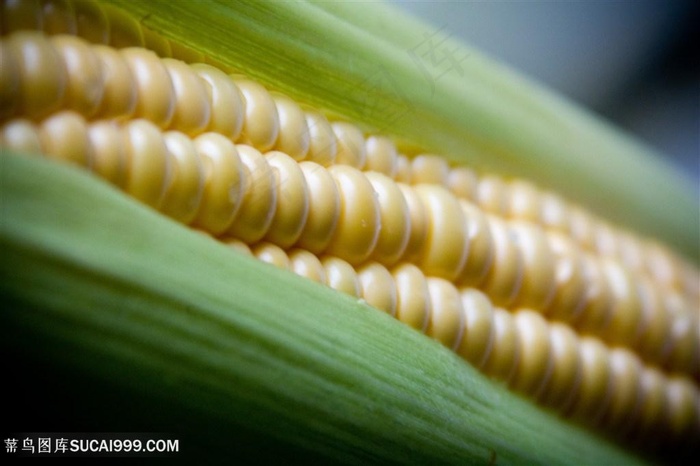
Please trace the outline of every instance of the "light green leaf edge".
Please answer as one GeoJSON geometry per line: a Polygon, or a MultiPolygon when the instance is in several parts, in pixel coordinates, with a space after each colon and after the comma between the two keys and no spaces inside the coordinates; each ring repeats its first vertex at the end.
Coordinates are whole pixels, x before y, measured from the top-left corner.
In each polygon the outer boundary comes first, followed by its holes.
{"type": "Polygon", "coordinates": [[[689,180],[662,161],[658,153],[599,118],[447,36],[437,28],[425,24],[389,6],[375,2],[216,1],[110,0],[162,35],[185,44],[300,101],[363,125],[367,131],[394,135],[403,145],[422,148],[488,172],[523,177],[561,194],[617,224],[665,242],[691,260],[700,263],[700,204],[689,180]],[[428,56],[430,39],[435,43],[443,39],[442,47],[448,48],[460,62],[460,67],[445,72],[444,65],[428,56]]]}
{"type": "MultiPolygon", "coordinates": [[[[263,451],[283,442],[342,463],[486,464],[495,457],[499,464],[636,464],[639,459],[583,429],[559,419],[491,382],[447,349],[388,316],[349,297],[243,255],[211,239],[178,224],[137,203],[83,170],[48,160],[6,153],[0,154],[0,294],[2,298],[1,341],[15,352],[34,351],[81,371],[85,377],[100,376],[121,385],[149,386],[185,407],[202,411],[213,419],[227,418],[259,434],[263,451]]],[[[80,393],[82,381],[75,379],[75,389],[80,393]]]]}

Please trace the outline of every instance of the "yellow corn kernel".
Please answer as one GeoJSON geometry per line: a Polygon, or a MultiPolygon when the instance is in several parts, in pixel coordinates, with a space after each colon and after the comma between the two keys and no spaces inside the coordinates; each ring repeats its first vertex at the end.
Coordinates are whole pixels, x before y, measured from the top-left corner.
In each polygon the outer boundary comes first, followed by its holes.
{"type": "Polygon", "coordinates": [[[605,412],[609,402],[611,392],[609,355],[603,343],[595,339],[585,337],[580,340],[579,346],[582,368],[581,381],[577,395],[570,409],[569,415],[585,419],[592,423],[597,423],[605,412]]]}
{"type": "Polygon", "coordinates": [[[582,262],[584,278],[586,283],[586,293],[584,305],[575,323],[575,324],[580,331],[586,333],[600,333],[609,316],[612,305],[612,294],[609,283],[604,279],[602,268],[599,261],[595,258],[585,254],[582,262]]]}
{"type": "Polygon", "coordinates": [[[3,89],[2,103],[18,99],[18,104],[10,104],[28,118],[41,118],[59,109],[63,103],[66,92],[66,70],[59,54],[44,35],[39,33],[26,31],[21,31],[2,39],[2,48],[6,48],[3,57],[4,61],[15,69],[19,80],[18,92],[11,88],[3,89]]]}
{"type": "Polygon", "coordinates": [[[397,291],[397,310],[396,315],[397,319],[422,332],[425,332],[430,322],[430,318],[432,311],[432,302],[429,298],[427,283],[424,275],[419,268],[412,264],[404,263],[393,269],[392,275],[396,283],[397,291]]]}
{"type": "MultiPolygon", "coordinates": [[[[211,176],[208,181],[204,170],[203,163],[198,154],[198,150],[202,147],[202,142],[194,142],[182,133],[173,131],[163,134],[167,150],[172,156],[172,180],[167,189],[163,203],[163,213],[184,224],[190,224],[195,218],[200,207],[204,193],[205,183],[209,181],[212,185],[211,176]]],[[[213,160],[209,158],[208,164],[217,165],[213,160]]],[[[239,181],[236,186],[242,186],[239,181]]],[[[237,174],[239,170],[232,170],[237,174]]],[[[206,150],[200,151],[203,155],[206,150]]],[[[225,167],[218,165],[221,169],[225,167]]],[[[214,190],[211,186],[209,189],[214,190]]]]}
{"type": "Polygon", "coordinates": [[[559,233],[551,233],[547,236],[556,259],[556,267],[554,272],[555,292],[545,312],[549,319],[570,322],[576,321],[579,317],[585,304],[586,282],[582,262],[581,254],[567,237],[559,233]]]}
{"type": "Polygon", "coordinates": [[[100,62],[103,69],[104,87],[103,98],[97,113],[98,116],[106,118],[129,118],[136,112],[136,108],[139,90],[136,85],[132,72],[122,54],[111,48],[104,46],[94,46],[93,50],[100,62]]]}
{"type": "Polygon", "coordinates": [[[391,265],[395,263],[404,255],[408,242],[411,229],[409,208],[401,190],[395,182],[386,176],[376,172],[371,172],[366,175],[376,195],[381,221],[376,247],[373,253],[374,258],[384,264],[391,265]]]}
{"type": "Polygon", "coordinates": [[[387,138],[379,136],[369,136],[365,142],[366,158],[365,170],[381,173],[391,178],[394,178],[398,169],[397,162],[398,153],[393,143],[387,138]]]}
{"type": "Polygon", "coordinates": [[[207,91],[206,82],[199,78],[198,74],[184,63],[178,60],[168,58],[161,60],[170,78],[174,94],[172,99],[174,103],[173,118],[170,124],[172,128],[185,133],[193,135],[201,133],[208,127],[211,114],[210,98],[207,91]]]}
{"type": "Polygon", "coordinates": [[[453,281],[459,276],[466,262],[468,250],[466,224],[463,212],[457,200],[443,188],[433,185],[418,185],[414,187],[422,203],[425,210],[428,228],[425,246],[421,260],[421,266],[428,274],[438,276],[453,281]]]}
{"type": "Polygon", "coordinates": [[[300,249],[292,249],[289,254],[289,258],[292,271],[301,276],[321,284],[327,284],[327,279],[325,269],[317,256],[307,251],[300,249]]]}
{"type": "Polygon", "coordinates": [[[75,14],[73,5],[64,0],[43,0],[42,16],[43,30],[49,34],[77,34],[77,27],[75,23],[75,14]]]}
{"type": "Polygon", "coordinates": [[[546,192],[542,194],[541,200],[542,202],[540,213],[540,217],[544,225],[552,230],[569,234],[571,221],[570,218],[569,208],[561,198],[553,193],[546,192]]]}
{"type": "Polygon", "coordinates": [[[107,18],[109,18],[109,45],[115,48],[138,47],[144,47],[144,42],[143,31],[138,22],[124,11],[110,5],[105,5],[101,8],[104,8],[107,18]]]}
{"type": "Polygon", "coordinates": [[[520,349],[519,333],[512,315],[507,311],[501,308],[493,308],[493,341],[482,370],[487,374],[506,383],[510,383],[515,375],[515,373],[520,361],[520,349]]]}
{"type": "Polygon", "coordinates": [[[520,222],[516,222],[509,225],[510,231],[522,255],[523,263],[522,281],[516,299],[516,306],[538,309],[547,308],[554,294],[555,260],[548,242],[542,231],[532,225],[520,222]]]}
{"type": "Polygon", "coordinates": [[[603,264],[603,270],[608,280],[612,293],[612,299],[613,303],[608,322],[606,322],[606,338],[613,343],[629,344],[637,338],[640,332],[641,316],[641,305],[635,286],[629,273],[617,263],[607,260],[603,264]]]}
{"type": "MultiPolygon", "coordinates": [[[[224,237],[225,238],[220,238],[222,242],[231,249],[241,254],[248,256],[253,256],[253,252],[249,245],[237,239],[224,237]]],[[[200,233],[209,237],[209,234],[201,230],[195,229],[195,231],[200,233]]],[[[284,264],[289,264],[288,256],[285,251],[285,255],[287,259],[284,264]]],[[[272,245],[275,250],[282,251],[279,247],[272,245]]],[[[261,256],[266,257],[265,253],[262,253],[261,256]]]]}
{"type": "Polygon", "coordinates": [[[147,119],[162,128],[167,128],[172,120],[175,111],[174,98],[175,93],[167,70],[154,53],[141,48],[126,48],[120,52],[128,66],[135,81],[137,90],[136,116],[147,119]]]}
{"type": "Polygon", "coordinates": [[[209,95],[211,113],[207,130],[218,133],[234,141],[239,138],[245,116],[245,103],[239,89],[228,76],[216,68],[203,64],[196,64],[191,67],[208,86],[204,87],[209,95]]]}
{"type": "Polygon", "coordinates": [[[501,179],[492,175],[488,175],[479,179],[477,190],[477,201],[479,206],[486,211],[503,217],[508,211],[508,200],[506,194],[506,183],[501,179]]]}
{"type": "MultiPolygon", "coordinates": [[[[87,124],[79,115],[72,113],[59,113],[43,121],[41,126],[40,135],[42,146],[50,156],[68,162],[90,168],[93,163],[92,148],[89,141],[87,124]]],[[[160,166],[153,166],[152,170],[160,170],[153,173],[154,176],[160,176],[163,171],[160,166]]]]}
{"type": "Polygon", "coordinates": [[[472,203],[476,201],[478,181],[477,175],[471,170],[465,167],[454,167],[448,175],[447,184],[449,188],[455,195],[472,203]]]}
{"type": "Polygon", "coordinates": [[[315,193],[309,200],[309,211],[306,223],[297,242],[299,246],[317,254],[325,251],[328,247],[336,230],[340,218],[341,204],[341,196],[334,179],[328,170],[314,162],[306,161],[299,164],[304,176],[310,193],[315,193]]]}
{"type": "Polygon", "coordinates": [[[330,256],[322,257],[321,261],[325,270],[328,286],[343,293],[356,297],[362,297],[362,292],[358,275],[354,268],[347,262],[336,257],[330,256]]]}
{"type": "Polygon", "coordinates": [[[417,261],[420,257],[427,240],[429,220],[427,216],[427,212],[418,193],[407,185],[402,183],[397,184],[402,193],[409,213],[409,221],[410,229],[406,246],[403,255],[403,260],[411,262],[417,261]]]}
{"type": "Polygon", "coordinates": [[[6,34],[16,31],[27,30],[42,30],[44,17],[41,13],[42,10],[39,4],[38,0],[5,0],[2,5],[3,10],[2,21],[2,32],[6,34]]]}
{"type": "Polygon", "coordinates": [[[275,95],[274,98],[280,125],[279,134],[274,148],[287,154],[295,160],[303,160],[309,151],[310,143],[310,135],[304,113],[301,109],[294,101],[283,95],[275,95]]]}
{"type": "Polygon", "coordinates": [[[645,359],[658,363],[661,361],[661,355],[666,341],[670,340],[670,333],[671,317],[665,308],[665,304],[663,300],[661,292],[657,288],[653,286],[648,278],[642,278],[638,284],[640,294],[642,301],[642,308],[644,324],[643,330],[635,345],[639,353],[643,355],[645,359]]]}
{"type": "Polygon", "coordinates": [[[607,426],[614,427],[618,427],[628,421],[630,413],[633,413],[638,399],[640,390],[639,381],[642,368],[638,360],[629,351],[619,348],[615,348],[610,351],[610,369],[612,384],[610,407],[606,413],[604,422],[607,426]]]}
{"type": "Polygon", "coordinates": [[[18,101],[17,96],[20,91],[20,77],[18,73],[11,72],[8,70],[17,70],[18,66],[17,59],[14,54],[4,42],[0,42],[0,72],[0,118],[6,118],[10,117],[17,112],[18,101]]]}
{"type": "Polygon", "coordinates": [[[486,215],[479,210],[476,206],[463,200],[460,200],[460,205],[467,221],[467,231],[469,247],[466,262],[459,279],[460,284],[466,286],[481,286],[494,261],[494,244],[486,215]]]}
{"type": "Polygon", "coordinates": [[[371,262],[358,269],[357,275],[360,286],[361,295],[368,304],[391,315],[395,315],[397,304],[397,292],[395,282],[389,271],[383,266],[377,263],[371,262]]]}
{"type": "Polygon", "coordinates": [[[103,71],[97,56],[84,41],[72,36],[62,35],[52,37],[50,40],[53,47],[59,54],[66,67],[67,77],[67,83],[65,99],[68,107],[88,117],[94,115],[99,107],[104,89],[104,78],[103,71]]]}
{"type": "Polygon", "coordinates": [[[337,255],[353,264],[359,264],[368,258],[375,248],[378,239],[380,211],[371,184],[361,172],[354,168],[344,165],[335,165],[329,168],[329,172],[335,181],[340,195],[340,215],[335,233],[327,251],[330,254],[337,255]]]}
{"type": "Polygon", "coordinates": [[[526,182],[518,180],[510,183],[508,187],[507,195],[508,201],[508,214],[511,218],[528,221],[534,223],[541,223],[541,207],[542,201],[540,198],[540,194],[534,186],[526,182]]]}
{"type": "Polygon", "coordinates": [[[348,165],[358,169],[362,169],[366,162],[366,151],[364,137],[362,133],[354,125],[339,122],[331,125],[337,144],[337,151],[335,163],[348,165]]]}
{"type": "Polygon", "coordinates": [[[524,265],[522,255],[511,236],[507,224],[501,219],[494,217],[488,217],[494,248],[494,262],[486,278],[482,288],[495,304],[501,306],[510,306],[515,299],[521,288],[524,265]]]}
{"type": "Polygon", "coordinates": [[[573,207],[570,213],[570,231],[573,238],[580,244],[587,249],[593,249],[595,232],[594,229],[594,221],[589,214],[579,207],[573,207]]]}
{"type": "MultiPolygon", "coordinates": [[[[116,186],[123,189],[125,186],[127,173],[128,157],[126,149],[122,141],[122,133],[119,125],[112,121],[103,121],[90,125],[88,131],[90,142],[93,148],[93,170],[98,176],[116,186]]],[[[167,147],[172,154],[176,148],[167,147]]],[[[172,206],[173,201],[165,203],[172,206]]]]}
{"type": "Polygon", "coordinates": [[[171,165],[167,148],[158,130],[153,124],[143,120],[135,120],[125,125],[124,130],[127,136],[127,151],[128,169],[125,190],[132,196],[150,206],[158,208],[162,202],[169,182],[171,165]]]}
{"type": "Polygon", "coordinates": [[[427,281],[432,310],[431,315],[430,323],[427,329],[426,334],[434,338],[449,348],[456,349],[460,346],[464,333],[464,313],[460,296],[457,290],[452,284],[445,280],[440,278],[429,278],[427,281]]]}
{"type": "Polygon", "coordinates": [[[579,349],[579,344],[575,332],[568,326],[558,323],[553,323],[550,328],[551,356],[553,360],[553,366],[550,379],[546,382],[544,388],[541,392],[539,398],[540,402],[566,413],[573,400],[582,378],[582,366],[579,349]]]}
{"type": "Polygon", "coordinates": [[[482,293],[473,289],[467,289],[461,293],[462,302],[465,313],[465,334],[460,345],[457,349],[457,353],[480,369],[487,359],[495,344],[494,317],[494,309],[490,300],[482,293]]]}
{"type": "Polygon", "coordinates": [[[267,153],[265,157],[269,165],[275,171],[278,200],[272,222],[266,236],[267,240],[286,248],[296,243],[301,234],[309,213],[309,192],[303,172],[297,163],[289,156],[282,152],[275,151],[267,153]]]}
{"type": "Polygon", "coordinates": [[[262,239],[269,229],[272,222],[277,202],[277,193],[274,174],[263,155],[253,147],[243,145],[236,147],[246,173],[245,177],[248,181],[249,188],[245,189],[242,204],[236,216],[236,221],[227,229],[230,234],[250,244],[254,243],[262,239]]]}
{"type": "Polygon", "coordinates": [[[214,234],[221,234],[228,230],[238,213],[244,209],[242,203],[247,186],[243,173],[243,157],[239,155],[239,151],[233,143],[220,135],[212,133],[205,133],[194,140],[195,149],[201,156],[205,182],[201,200],[201,205],[194,220],[194,224],[214,234]]]}
{"type": "Polygon", "coordinates": [[[82,38],[94,44],[107,44],[109,40],[109,20],[105,11],[96,2],[83,1],[79,2],[73,2],[77,35],[82,38]]]}
{"type": "Polygon", "coordinates": [[[397,158],[396,181],[403,183],[411,183],[411,167],[410,162],[405,155],[399,155],[397,158]]]}
{"type": "Polygon", "coordinates": [[[643,372],[641,376],[640,387],[642,402],[639,407],[639,415],[636,417],[637,423],[634,427],[632,434],[642,438],[645,432],[650,431],[653,425],[658,424],[662,421],[664,413],[667,411],[666,400],[664,389],[663,376],[658,370],[652,369],[643,372]]]}
{"type": "Polygon", "coordinates": [[[511,384],[515,389],[532,396],[537,397],[548,381],[552,371],[552,361],[549,334],[546,322],[539,314],[528,310],[518,312],[514,317],[515,325],[519,336],[518,340],[520,344],[518,367],[511,384]]]}
{"type": "Polygon", "coordinates": [[[447,185],[447,180],[449,173],[449,166],[445,160],[435,155],[419,155],[412,159],[411,164],[411,180],[412,184],[435,184],[443,186],[447,185]]]}
{"type": "Polygon", "coordinates": [[[278,246],[270,243],[262,242],[255,246],[251,252],[257,258],[262,261],[270,264],[282,269],[289,270],[291,269],[291,262],[286,252],[278,246]]]}
{"type": "Polygon", "coordinates": [[[27,154],[42,154],[42,145],[40,139],[39,132],[33,122],[25,119],[15,119],[3,126],[0,138],[3,147],[27,154]]]}
{"type": "Polygon", "coordinates": [[[685,379],[673,378],[668,383],[666,393],[667,393],[668,407],[670,414],[668,415],[670,427],[670,435],[680,438],[692,438],[692,434],[698,435],[696,416],[697,407],[700,403],[698,396],[697,391],[689,381],[685,379]]]}
{"type": "Polygon", "coordinates": [[[278,137],[280,125],[275,103],[271,96],[261,85],[249,80],[237,78],[235,82],[243,97],[245,102],[245,117],[242,130],[242,143],[249,144],[261,151],[266,151],[271,149],[275,144],[278,137]]]}
{"type": "Polygon", "coordinates": [[[665,297],[666,307],[670,313],[672,322],[671,327],[670,337],[666,342],[663,353],[663,366],[671,370],[680,372],[691,373],[697,377],[700,376],[699,362],[700,358],[700,342],[698,338],[700,325],[698,312],[686,309],[683,299],[677,294],[670,294],[665,297]]]}
{"type": "Polygon", "coordinates": [[[335,162],[337,154],[337,144],[335,135],[331,126],[327,119],[322,114],[315,112],[306,112],[305,118],[309,136],[309,148],[308,159],[323,166],[330,166],[335,162]]]}

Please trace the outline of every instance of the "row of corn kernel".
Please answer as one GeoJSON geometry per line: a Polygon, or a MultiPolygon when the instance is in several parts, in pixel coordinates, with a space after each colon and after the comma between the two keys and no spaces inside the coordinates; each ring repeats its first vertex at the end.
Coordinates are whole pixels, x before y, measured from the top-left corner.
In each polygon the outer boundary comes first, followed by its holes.
{"type": "Polygon", "coordinates": [[[567,203],[555,194],[542,191],[530,183],[518,179],[510,181],[491,175],[478,177],[471,169],[463,167],[451,168],[444,158],[432,155],[420,155],[410,160],[400,154],[395,179],[407,183],[431,183],[446,186],[456,195],[475,203],[487,212],[507,218],[524,220],[543,225],[548,229],[562,232],[570,236],[580,245],[599,254],[619,260],[631,269],[651,275],[656,281],[666,284],[669,288],[682,291],[693,296],[696,300],[700,299],[700,272],[674,255],[671,251],[657,243],[643,240],[619,228],[614,228],[583,210],[567,203]]]}
{"type": "Polygon", "coordinates": [[[368,140],[364,145],[357,134],[352,145],[355,149],[354,166],[370,171],[378,171],[406,184],[434,184],[448,187],[453,194],[476,204],[485,211],[502,217],[540,224],[549,229],[566,233],[584,247],[605,256],[617,259],[633,270],[647,274],[672,289],[686,293],[695,300],[700,299],[700,273],[690,265],[683,262],[662,246],[656,243],[644,241],[622,230],[613,228],[579,208],[569,205],[555,194],[541,192],[531,184],[520,180],[509,182],[492,175],[479,177],[470,169],[463,167],[451,168],[444,158],[431,155],[419,155],[410,160],[397,152],[390,140],[368,140]]]}
{"type": "MultiPolygon", "coordinates": [[[[0,118],[16,116],[37,120],[61,109],[75,110],[90,119],[103,118],[123,119],[134,118],[148,119],[163,129],[174,129],[193,136],[206,132],[217,132],[236,142],[249,144],[262,151],[281,150],[297,160],[309,160],[328,166],[337,163],[347,163],[356,156],[355,141],[365,142],[363,135],[352,125],[340,123],[332,125],[319,113],[302,111],[296,103],[282,95],[271,95],[260,85],[241,77],[231,77],[211,66],[203,64],[189,65],[174,59],[161,59],[154,53],[145,49],[132,47],[119,50],[104,45],[93,45],[77,37],[67,35],[47,36],[37,32],[25,31],[3,37],[0,46],[3,67],[13,71],[2,75],[0,118]]],[[[374,138],[382,145],[384,139],[374,138]]]]}
{"type": "Polygon", "coordinates": [[[77,37],[62,35],[47,37],[37,32],[18,32],[2,39],[1,53],[4,66],[14,71],[3,75],[2,100],[3,117],[15,115],[31,119],[40,119],[62,108],[74,110],[89,118],[110,118],[123,119],[139,117],[147,118],[162,128],[173,127],[192,135],[207,131],[216,131],[231,137],[237,137],[241,133],[243,106],[242,97],[237,87],[221,72],[214,73],[214,78],[208,75],[214,68],[203,65],[199,68],[189,66],[178,60],[157,58],[153,52],[137,48],[117,50],[107,46],[92,45],[77,37]],[[213,79],[224,84],[213,88],[206,83],[213,79]]]}
{"type": "MultiPolygon", "coordinates": [[[[548,237],[564,233],[581,245],[624,264],[633,271],[634,277],[648,283],[647,275],[654,277],[655,282],[667,285],[675,299],[679,293],[685,294],[689,302],[698,302],[700,298],[700,276],[697,270],[674,257],[671,253],[657,244],[642,245],[641,241],[623,232],[617,232],[604,224],[594,225],[595,220],[582,210],[567,207],[560,198],[552,194],[540,196],[534,187],[522,181],[517,181],[507,184],[496,177],[490,176],[479,179],[468,169],[462,167],[451,169],[443,158],[432,156],[419,156],[410,161],[397,153],[388,143],[375,153],[380,162],[373,165],[369,170],[380,170],[400,182],[414,185],[427,183],[447,187],[460,198],[472,201],[484,210],[512,220],[521,220],[551,227],[545,233],[548,237]],[[586,241],[587,233],[603,237],[598,248],[586,241]],[[605,248],[603,244],[614,244],[619,239],[620,248],[605,248]],[[632,251],[627,254],[613,254],[613,251],[632,251]],[[570,225],[567,215],[570,209],[572,221],[570,225]],[[469,186],[475,186],[476,193],[472,192],[469,186]],[[397,164],[391,160],[405,161],[397,164]],[[505,192],[510,194],[509,202],[505,192]]],[[[535,238],[539,234],[520,228],[538,252],[530,257],[541,265],[547,262],[548,253],[546,243],[535,238]]],[[[484,251],[489,241],[484,235],[479,235],[480,228],[477,214],[467,215],[471,219],[470,248],[475,241],[480,243],[479,251],[484,251]]],[[[466,274],[466,284],[478,284],[480,275],[475,271],[466,274]]],[[[519,286],[515,277],[504,281],[519,286]]],[[[508,297],[504,296],[502,305],[509,305],[508,297]]],[[[551,282],[548,278],[539,280],[545,285],[551,282]]],[[[506,286],[511,292],[511,298],[518,291],[506,286]]],[[[525,303],[531,306],[538,306],[543,303],[525,303]]],[[[367,165],[374,159],[367,157],[367,165]]],[[[628,275],[623,271],[616,274],[628,275]]],[[[354,147],[362,147],[359,142],[354,147]]],[[[541,297],[546,301],[546,293],[541,297]]],[[[551,276],[551,272],[542,277],[551,276]]]]}
{"type": "Polygon", "coordinates": [[[259,259],[350,295],[362,298],[369,304],[394,316],[399,320],[448,346],[485,373],[565,415],[633,437],[643,437],[651,432],[665,431],[670,438],[690,440],[700,432],[700,391],[686,377],[668,377],[651,367],[644,366],[635,354],[620,348],[608,348],[596,338],[579,337],[565,324],[549,323],[537,313],[524,309],[513,313],[494,306],[483,292],[467,288],[458,289],[444,279],[426,276],[414,264],[402,263],[390,269],[373,261],[356,268],[339,258],[327,255],[317,256],[303,249],[284,250],[274,244],[263,242],[250,246],[237,240],[227,240],[230,246],[259,259]]]}
{"type": "MultiPolygon", "coordinates": [[[[125,118],[134,116],[147,118],[163,127],[169,127],[194,135],[207,131],[219,132],[235,141],[248,143],[262,151],[273,147],[299,159],[307,158],[325,165],[340,163],[396,176],[401,159],[391,141],[375,136],[367,139],[352,125],[341,123],[330,124],[319,114],[305,113],[291,100],[283,96],[273,97],[259,85],[243,79],[234,81],[214,68],[204,65],[187,66],[178,60],[159,59],[153,54],[139,49],[129,48],[118,52],[108,47],[92,46],[77,38],[69,36],[55,36],[48,39],[39,34],[17,33],[4,40],[0,51],[4,64],[19,71],[5,74],[0,100],[5,113],[18,113],[28,117],[38,117],[61,107],[74,108],[88,117],[125,118]]],[[[504,203],[504,183],[495,177],[485,177],[478,181],[476,200],[485,210],[537,221],[541,212],[558,211],[559,225],[566,225],[561,213],[565,216],[566,208],[540,209],[535,188],[524,182],[511,183],[511,203],[504,203]]],[[[414,183],[433,183],[450,187],[459,194],[470,191],[471,176],[469,170],[458,168],[450,171],[446,161],[434,156],[420,156],[405,165],[398,178],[414,183]]],[[[680,272],[680,265],[658,247],[649,247],[647,267],[661,283],[666,283],[673,289],[685,288],[692,300],[697,298],[697,275],[690,266],[685,274],[680,272]]],[[[610,228],[591,228],[591,219],[579,210],[572,216],[571,235],[586,246],[587,231],[603,232],[608,244],[614,243],[616,236],[610,228]]],[[[644,265],[642,247],[630,235],[625,243],[634,253],[620,258],[639,269],[644,265]]],[[[549,196],[551,206],[562,203],[554,196],[549,196]]]]}
{"type": "Polygon", "coordinates": [[[42,31],[49,35],[66,34],[78,36],[92,43],[109,45],[115,48],[142,47],[155,51],[161,57],[175,58],[189,63],[204,62],[206,58],[200,53],[177,42],[168,40],[150,30],[122,10],[111,5],[91,0],[1,0],[0,5],[0,34],[4,35],[27,30],[42,31]]]}
{"type": "Polygon", "coordinates": [[[426,273],[463,285],[480,287],[497,306],[533,308],[554,318],[575,324],[579,330],[599,335],[611,343],[635,348],[649,361],[659,363],[671,371],[699,374],[700,340],[696,318],[677,294],[663,301],[655,284],[634,277],[615,262],[581,254],[564,236],[559,240],[526,223],[508,223],[496,217],[484,216],[475,206],[455,198],[438,185],[404,185],[376,172],[363,173],[349,166],[336,165],[327,169],[310,161],[298,163],[278,150],[264,155],[249,146],[235,144],[218,133],[205,133],[193,139],[177,131],[164,132],[145,119],[128,122],[100,121],[89,124],[75,112],[61,112],[36,125],[27,120],[10,120],[0,131],[3,146],[30,153],[44,153],[85,166],[145,203],[186,224],[192,224],[216,235],[229,234],[252,244],[264,238],[285,248],[297,245],[317,254],[330,252],[356,265],[370,258],[389,266],[400,261],[415,261],[426,273]]]}
{"type": "Polygon", "coordinates": [[[38,124],[26,119],[9,120],[0,127],[1,146],[23,152],[40,154],[86,167],[139,200],[186,224],[192,224],[216,235],[231,234],[251,244],[264,238],[286,247],[297,244],[315,252],[338,249],[344,258],[354,263],[362,262],[373,254],[398,258],[404,253],[411,230],[406,206],[398,213],[399,219],[392,227],[391,208],[404,199],[395,183],[378,173],[366,175],[350,166],[338,165],[325,168],[311,161],[297,162],[283,152],[273,151],[263,155],[251,146],[234,144],[231,140],[215,132],[208,132],[192,138],[178,131],[163,131],[150,121],[142,119],[125,121],[103,120],[88,122],[76,112],[65,111],[56,113],[38,124]],[[385,203],[380,204],[375,195],[389,190],[385,203]],[[379,225],[381,213],[386,216],[383,232],[379,225]]]}
{"type": "Polygon", "coordinates": [[[689,367],[693,365],[687,358],[695,358],[698,353],[697,343],[700,337],[691,335],[699,329],[691,306],[681,295],[661,289],[644,276],[631,273],[614,260],[606,259],[600,260],[593,255],[582,253],[565,235],[549,233],[548,237],[556,262],[555,274],[556,292],[543,314],[550,320],[567,322],[583,334],[599,335],[610,344],[622,344],[634,349],[645,360],[667,368],[689,367]],[[665,344],[669,341],[686,342],[677,345],[675,351],[665,344]]]}

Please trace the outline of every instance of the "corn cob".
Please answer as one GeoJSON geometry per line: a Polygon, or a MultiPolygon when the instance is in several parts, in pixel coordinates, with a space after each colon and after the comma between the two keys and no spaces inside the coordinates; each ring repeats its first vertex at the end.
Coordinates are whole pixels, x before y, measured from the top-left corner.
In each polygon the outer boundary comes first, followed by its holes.
{"type": "MultiPolygon", "coordinates": [[[[119,51],[66,36],[14,33],[3,39],[2,61],[20,72],[3,76],[3,146],[12,151],[39,153],[84,166],[141,201],[182,223],[190,224],[218,237],[238,237],[237,250],[255,244],[256,255],[314,280],[349,293],[429,334],[486,372],[534,398],[588,424],[643,437],[661,432],[682,443],[697,437],[700,405],[696,382],[700,375],[700,340],[697,322],[698,272],[664,248],[603,223],[551,193],[541,193],[529,183],[479,175],[435,156],[403,156],[388,138],[364,135],[358,127],[343,122],[330,123],[317,111],[304,111],[288,97],[268,93],[261,85],[239,75],[232,77],[209,65],[188,66],[167,56],[202,62],[205,57],[159,37],[116,9],[104,8],[109,34],[100,34],[97,41],[127,48],[119,51]],[[146,45],[165,58],[132,46],[146,45]],[[571,328],[586,335],[577,338],[571,328]],[[548,324],[541,315],[559,323],[548,324]]],[[[70,14],[61,27],[46,19],[35,5],[20,17],[32,19],[47,32],[71,32],[70,14]]],[[[93,4],[75,4],[76,11],[102,12],[93,4]]],[[[5,13],[28,3],[5,3],[5,13]]]]}

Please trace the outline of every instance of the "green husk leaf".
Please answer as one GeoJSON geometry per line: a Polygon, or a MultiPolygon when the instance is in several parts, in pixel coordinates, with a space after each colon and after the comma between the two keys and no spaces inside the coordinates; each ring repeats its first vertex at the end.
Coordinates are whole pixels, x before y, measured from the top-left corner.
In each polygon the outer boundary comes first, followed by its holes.
{"type": "Polygon", "coordinates": [[[308,464],[312,457],[325,463],[484,464],[634,464],[640,460],[589,432],[561,420],[490,381],[442,346],[382,313],[344,295],[242,255],[220,243],[177,224],[134,201],[84,171],[44,159],[5,153],[0,157],[0,246],[3,252],[0,274],[2,347],[16,371],[24,368],[8,387],[23,386],[31,391],[21,393],[27,408],[44,401],[69,424],[51,425],[50,418],[39,416],[40,425],[27,425],[22,409],[9,428],[78,430],[94,425],[107,432],[120,429],[168,432],[181,440],[182,456],[206,454],[207,461],[230,460],[246,450],[255,462],[271,458],[308,464]]]}
{"type": "Polygon", "coordinates": [[[160,34],[186,44],[297,99],[363,125],[369,131],[379,131],[396,137],[409,146],[418,146],[487,171],[523,177],[554,190],[614,222],[663,241],[700,263],[700,207],[695,191],[687,179],[664,163],[658,153],[618,130],[609,123],[533,83],[466,46],[449,38],[444,32],[405,15],[386,5],[369,2],[259,2],[254,0],[178,2],[165,1],[110,0],[160,34]],[[447,66],[451,59],[457,66],[447,66]]]}

